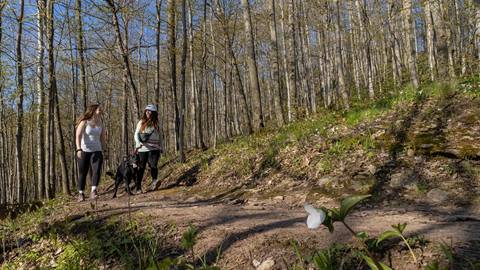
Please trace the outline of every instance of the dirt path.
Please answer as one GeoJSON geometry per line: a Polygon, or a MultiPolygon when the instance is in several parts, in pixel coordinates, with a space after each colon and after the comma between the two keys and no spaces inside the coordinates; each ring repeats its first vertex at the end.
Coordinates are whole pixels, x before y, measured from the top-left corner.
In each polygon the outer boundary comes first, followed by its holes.
{"type": "MultiPolygon", "coordinates": [[[[223,253],[219,264],[227,269],[254,269],[252,262],[256,260],[261,262],[271,257],[275,262],[274,269],[286,269],[283,260],[294,261],[294,251],[289,242],[293,240],[298,241],[303,249],[311,251],[327,247],[334,243],[353,243],[353,238],[341,224],[336,225],[333,235],[324,227],[315,231],[308,230],[305,224],[307,213],[299,206],[289,207],[283,203],[259,202],[234,205],[216,201],[208,201],[182,197],[181,192],[174,194],[171,189],[132,197],[130,204],[130,214],[137,219],[151,220],[152,226],[173,222],[182,230],[191,223],[196,225],[200,231],[196,250],[197,254],[204,254],[208,260],[213,261],[219,248],[223,253]]],[[[480,250],[477,246],[480,242],[480,208],[463,209],[422,207],[404,205],[396,207],[366,208],[356,210],[347,221],[355,230],[368,232],[372,236],[389,229],[391,224],[408,223],[406,232],[407,236],[420,235],[432,243],[429,248],[415,250],[422,261],[429,262],[434,255],[433,246],[441,241],[452,244],[458,254],[466,254],[473,259],[480,260],[480,250]]],[[[96,214],[98,219],[119,216],[127,218],[129,210],[127,197],[123,196],[115,200],[108,200],[105,195],[98,200],[96,214]]],[[[403,269],[418,269],[413,265],[406,264],[401,257],[399,262],[392,263],[401,263],[403,269]]],[[[76,210],[80,212],[87,210],[81,207],[76,210]]],[[[88,208],[88,202],[83,206],[88,208]]]]}

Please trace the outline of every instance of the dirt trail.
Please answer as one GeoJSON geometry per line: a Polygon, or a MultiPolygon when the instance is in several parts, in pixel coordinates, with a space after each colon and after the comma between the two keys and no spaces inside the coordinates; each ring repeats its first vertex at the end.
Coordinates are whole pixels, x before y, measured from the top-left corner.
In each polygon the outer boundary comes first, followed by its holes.
{"type": "MultiPolygon", "coordinates": [[[[251,261],[256,260],[261,262],[270,257],[276,262],[273,269],[285,269],[283,258],[293,258],[294,251],[289,242],[296,239],[304,248],[313,250],[327,247],[333,243],[350,243],[354,242],[350,234],[341,224],[337,224],[333,235],[324,227],[314,231],[308,230],[305,223],[307,215],[302,207],[288,207],[283,203],[262,202],[253,204],[234,205],[216,201],[207,202],[190,198],[186,199],[179,194],[172,195],[172,190],[167,190],[131,197],[130,209],[131,215],[138,219],[142,217],[160,225],[166,222],[174,222],[180,228],[186,228],[190,222],[198,226],[200,232],[196,252],[205,255],[208,260],[213,261],[219,247],[222,253],[220,265],[228,269],[255,269],[251,261]]],[[[480,208],[472,208],[465,210],[451,208],[411,207],[407,205],[401,207],[361,208],[355,211],[348,219],[348,223],[357,231],[365,231],[373,236],[389,229],[392,224],[408,222],[406,235],[422,235],[428,240],[436,243],[444,241],[453,245],[457,253],[466,253],[472,259],[480,259],[480,251],[477,246],[480,242],[480,208]]],[[[106,199],[107,194],[98,199],[96,212],[97,218],[107,218],[119,215],[128,216],[128,200],[126,196],[114,200],[106,199]]],[[[422,260],[431,261],[433,254],[428,248],[426,251],[416,250],[422,260]]],[[[402,262],[402,269],[418,269],[413,265],[406,265],[402,262]]],[[[78,214],[87,209],[79,207],[78,214]]],[[[89,208],[88,202],[83,207],[89,208]]]]}

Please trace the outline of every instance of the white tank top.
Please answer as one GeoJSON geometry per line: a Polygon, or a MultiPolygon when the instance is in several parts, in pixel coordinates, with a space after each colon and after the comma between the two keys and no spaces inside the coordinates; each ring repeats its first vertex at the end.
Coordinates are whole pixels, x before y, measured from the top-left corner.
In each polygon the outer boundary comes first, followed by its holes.
{"type": "Polygon", "coordinates": [[[87,121],[86,124],[81,140],[81,147],[82,151],[87,152],[93,152],[102,151],[102,147],[101,143],[100,138],[102,132],[102,128],[101,126],[97,126],[95,127],[90,124],[90,121],[87,121]]]}

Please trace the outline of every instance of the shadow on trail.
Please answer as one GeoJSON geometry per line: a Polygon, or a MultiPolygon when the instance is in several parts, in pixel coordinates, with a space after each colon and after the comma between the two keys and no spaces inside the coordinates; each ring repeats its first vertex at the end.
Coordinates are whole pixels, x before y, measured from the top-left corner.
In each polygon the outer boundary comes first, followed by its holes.
{"type": "Polygon", "coordinates": [[[419,113],[423,104],[424,100],[422,97],[419,97],[410,111],[403,121],[401,125],[397,130],[394,126],[392,132],[395,140],[394,144],[390,148],[390,160],[386,161],[383,165],[378,168],[374,175],[376,179],[375,183],[372,188],[372,193],[375,200],[378,200],[384,187],[390,182],[392,172],[397,168],[399,164],[398,159],[398,154],[403,151],[404,144],[406,141],[408,132],[414,120],[419,113]]]}
{"type": "MultiPolygon", "coordinates": [[[[267,232],[274,229],[283,228],[287,228],[292,226],[296,223],[305,222],[304,216],[299,218],[290,218],[266,224],[259,225],[236,233],[230,234],[218,245],[212,248],[211,248],[202,255],[201,258],[205,258],[205,262],[209,265],[215,262],[218,254],[222,254],[236,243],[240,241],[244,240],[253,235],[259,233],[267,232]]],[[[197,265],[201,265],[200,259],[197,259],[195,263],[197,265]]]]}

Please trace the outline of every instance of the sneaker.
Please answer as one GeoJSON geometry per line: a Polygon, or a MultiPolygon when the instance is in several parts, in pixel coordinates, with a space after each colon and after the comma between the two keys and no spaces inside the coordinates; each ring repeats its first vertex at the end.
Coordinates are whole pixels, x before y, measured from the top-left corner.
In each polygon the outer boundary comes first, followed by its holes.
{"type": "Polygon", "coordinates": [[[142,194],[142,190],[140,189],[136,189],[135,194],[137,195],[142,194]]]}
{"type": "Polygon", "coordinates": [[[153,191],[157,189],[158,189],[158,188],[160,185],[161,184],[159,180],[157,179],[158,180],[154,180],[151,184],[149,190],[153,191]]]}
{"type": "Polygon", "coordinates": [[[90,195],[90,199],[96,199],[98,197],[97,192],[95,189],[94,191],[92,191],[90,195]]]}
{"type": "Polygon", "coordinates": [[[81,202],[85,201],[85,197],[83,193],[79,193],[78,197],[77,198],[77,202],[81,202]]]}

